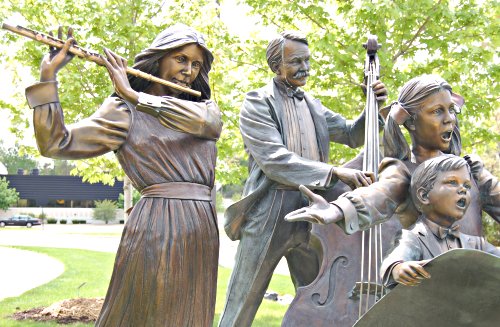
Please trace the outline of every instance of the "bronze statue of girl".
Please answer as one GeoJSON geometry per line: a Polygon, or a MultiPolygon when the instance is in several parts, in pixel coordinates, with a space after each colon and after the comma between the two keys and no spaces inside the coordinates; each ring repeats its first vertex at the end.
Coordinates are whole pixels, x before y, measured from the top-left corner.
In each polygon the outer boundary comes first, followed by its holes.
{"type": "Polygon", "coordinates": [[[95,157],[113,150],[125,172],[142,196],[132,211],[124,229],[107,295],[96,326],[212,326],[215,304],[219,244],[215,208],[210,194],[214,184],[216,153],[215,143],[221,131],[222,123],[218,107],[211,99],[208,75],[213,59],[201,34],[188,26],[177,24],[162,31],[149,47],[136,56],[134,67],[145,72],[185,87],[200,91],[202,95],[200,99],[181,93],[175,89],[126,75],[127,61],[106,49],[106,65],[116,93],[106,99],[100,108],[91,116],[73,125],[65,125],[57,88],[56,73],[73,58],[67,52],[73,41],[71,34],[61,51],[52,50],[42,61],[40,82],[27,88],[26,94],[30,107],[34,109],[34,124],[37,143],[42,155],[54,158],[75,159],[95,157]]]}

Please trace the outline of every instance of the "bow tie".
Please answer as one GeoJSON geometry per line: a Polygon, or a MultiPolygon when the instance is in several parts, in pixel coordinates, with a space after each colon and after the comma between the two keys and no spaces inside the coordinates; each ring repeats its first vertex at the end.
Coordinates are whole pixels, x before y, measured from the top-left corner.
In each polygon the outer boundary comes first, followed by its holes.
{"type": "Polygon", "coordinates": [[[304,98],[304,91],[299,88],[298,88],[295,90],[292,89],[287,87],[286,90],[287,96],[291,98],[294,97],[298,99],[299,100],[303,100],[304,98]]]}
{"type": "Polygon", "coordinates": [[[446,238],[448,236],[459,238],[459,229],[460,225],[456,225],[449,228],[445,228],[441,227],[438,228],[439,237],[442,239],[446,238]]]}

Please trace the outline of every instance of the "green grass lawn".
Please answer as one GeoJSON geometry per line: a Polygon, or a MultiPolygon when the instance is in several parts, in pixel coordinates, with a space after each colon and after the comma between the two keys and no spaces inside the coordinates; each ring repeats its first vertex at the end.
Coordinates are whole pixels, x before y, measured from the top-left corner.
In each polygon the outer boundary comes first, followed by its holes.
{"type": "MultiPolygon", "coordinates": [[[[4,327],[17,326],[23,327],[28,326],[61,326],[54,323],[27,321],[16,321],[7,317],[17,311],[22,311],[41,306],[45,307],[64,299],[83,297],[104,297],[109,283],[115,254],[83,250],[27,247],[14,247],[22,249],[43,253],[61,261],[65,266],[65,272],[57,278],[48,283],[31,290],[18,297],[8,298],[0,302],[0,326],[4,327]],[[77,288],[84,283],[83,287],[77,288]]],[[[262,327],[280,326],[287,307],[275,302],[264,300],[258,312],[253,326],[262,327]]],[[[231,270],[226,268],[219,267],[219,276],[217,292],[216,315],[214,322],[214,326],[216,325],[223,307],[226,289],[231,270]]],[[[275,274],[268,288],[280,294],[294,294],[294,289],[289,277],[275,274]]],[[[94,324],[73,324],[70,326],[91,326],[94,324]]]]}

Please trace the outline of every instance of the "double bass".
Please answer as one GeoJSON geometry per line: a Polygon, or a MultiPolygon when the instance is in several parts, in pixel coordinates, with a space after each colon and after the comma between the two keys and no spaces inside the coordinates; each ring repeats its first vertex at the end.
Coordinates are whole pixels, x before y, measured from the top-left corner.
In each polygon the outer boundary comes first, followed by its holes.
{"type": "MultiPolygon", "coordinates": [[[[385,291],[379,277],[379,267],[384,251],[388,249],[393,236],[401,226],[397,219],[392,219],[367,231],[360,231],[348,236],[337,224],[323,225],[313,224],[311,232],[311,245],[317,249],[322,259],[322,264],[315,280],[309,285],[299,288],[282,321],[282,327],[294,327],[313,326],[317,327],[328,326],[350,327],[382,297],[385,291]]],[[[367,98],[365,112],[365,149],[362,153],[347,163],[343,167],[372,171],[376,174],[380,160],[379,145],[379,137],[378,106],[374,92],[369,86],[379,78],[379,63],[377,51],[380,47],[375,36],[370,36],[364,46],[367,50],[364,71],[367,88],[367,98]]],[[[340,194],[351,190],[347,185],[339,181],[330,191],[320,194],[329,201],[335,200],[340,194]]]]}

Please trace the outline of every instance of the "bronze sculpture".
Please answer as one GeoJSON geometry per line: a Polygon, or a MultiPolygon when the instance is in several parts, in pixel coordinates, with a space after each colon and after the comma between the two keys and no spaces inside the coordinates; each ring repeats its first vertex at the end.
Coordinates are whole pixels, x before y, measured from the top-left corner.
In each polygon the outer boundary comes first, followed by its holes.
{"type": "Polygon", "coordinates": [[[420,214],[419,218],[410,230],[404,230],[395,238],[394,247],[390,250],[381,267],[381,273],[384,283],[388,287],[393,287],[398,283],[408,286],[414,286],[431,277],[423,266],[431,259],[449,250],[460,248],[481,250],[500,257],[500,250],[485,241],[483,237],[469,235],[461,233],[459,224],[471,201],[470,191],[473,181],[470,170],[465,159],[452,155],[442,155],[428,160],[421,164],[415,171],[412,177],[410,189],[412,200],[420,214]]]}
{"type": "MultiPolygon", "coordinates": [[[[382,228],[382,255],[389,246],[389,242],[401,227],[407,228],[417,219],[416,210],[409,197],[409,185],[412,172],[423,161],[446,152],[460,153],[461,147],[458,123],[455,113],[463,104],[463,98],[451,92],[451,87],[440,77],[425,75],[410,80],[401,90],[398,101],[390,106],[391,110],[387,119],[384,134],[385,151],[387,155],[402,159],[384,158],[379,167],[379,180],[369,186],[350,191],[330,203],[317,194],[313,194],[308,188],[300,188],[310,199],[311,203],[309,207],[296,210],[284,218],[294,221],[303,220],[328,224],[334,222],[338,223],[330,226],[328,238],[335,244],[335,239],[342,239],[343,235],[337,224],[353,224],[353,230],[364,230],[377,223],[386,222],[382,228]],[[399,125],[404,125],[409,132],[413,143],[411,151],[402,134],[399,125]]],[[[485,211],[498,221],[500,217],[500,185],[497,179],[488,172],[477,157],[469,157],[478,187],[475,182],[471,191],[473,200],[462,222],[464,232],[474,235],[480,235],[482,230],[481,219],[481,210],[485,211]]],[[[340,281],[343,276],[352,281],[353,277],[345,276],[345,272],[353,263],[346,262],[342,246],[337,246],[331,256],[332,268],[338,267],[334,273],[336,283],[328,282],[328,293],[317,288],[325,283],[312,288],[307,287],[302,290],[305,295],[321,296],[316,306],[308,307],[308,317],[316,318],[330,302],[342,308],[338,301],[348,297],[349,303],[359,298],[361,304],[362,289],[345,285],[340,281]]],[[[352,324],[362,314],[344,310],[334,316],[342,324],[352,324]]],[[[328,326],[329,320],[319,320],[318,326],[328,326]]],[[[344,243],[350,243],[352,236],[348,236],[344,243]]],[[[306,310],[301,307],[302,313],[306,310]]]]}
{"type": "MultiPolygon", "coordinates": [[[[266,53],[268,64],[276,76],[266,87],[247,93],[240,116],[240,128],[249,158],[249,177],[245,185],[243,199],[229,207],[225,214],[225,230],[232,240],[240,239],[235,265],[228,288],[226,303],[218,326],[250,326],[261,301],[274,269],[281,257],[286,256],[295,287],[309,284],[317,275],[319,262],[316,251],[308,244],[310,225],[306,223],[288,223],[283,220],[285,214],[303,205],[303,198],[297,188],[302,183],[315,190],[326,190],[340,180],[354,187],[371,184],[372,173],[328,165],[329,140],[355,147],[363,144],[364,130],[364,118],[363,114],[354,122],[348,122],[341,116],[323,107],[320,102],[301,90],[300,87],[305,85],[309,72],[309,51],[307,39],[296,32],[283,32],[269,43],[266,53]]],[[[380,101],[386,94],[385,86],[378,81],[372,85],[380,101]]]]}
{"type": "MultiPolygon", "coordinates": [[[[408,228],[416,221],[418,214],[409,196],[409,188],[411,176],[416,167],[425,160],[447,153],[459,155],[461,151],[461,141],[456,114],[464,102],[462,97],[452,92],[450,85],[440,77],[431,75],[424,75],[412,79],[404,85],[399,95],[398,101],[392,104],[384,130],[384,149],[386,158],[379,165],[379,180],[368,187],[359,188],[330,203],[301,186],[301,189],[312,201],[311,206],[297,210],[287,215],[287,221],[299,221],[303,220],[326,224],[347,219],[358,222],[360,229],[365,229],[374,224],[386,221],[395,214],[404,228],[408,228]],[[412,142],[411,151],[400,129],[401,124],[409,131],[412,142]]],[[[470,192],[473,199],[461,222],[461,228],[464,233],[478,236],[482,235],[481,213],[485,210],[495,221],[500,221],[500,184],[497,178],[485,169],[480,159],[476,156],[468,156],[475,181],[470,192]]]]}
{"type": "Polygon", "coordinates": [[[53,49],[42,61],[40,82],[26,89],[26,94],[30,107],[34,109],[34,124],[38,147],[43,155],[55,158],[75,159],[97,156],[113,150],[121,165],[133,184],[142,194],[141,200],[135,205],[126,224],[118,251],[110,284],[103,308],[97,322],[97,326],[211,326],[214,316],[219,243],[215,210],[212,200],[211,191],[213,186],[216,155],[215,143],[220,134],[222,123],[217,105],[211,99],[208,77],[213,57],[200,33],[187,26],[178,24],[163,30],[149,47],[136,56],[134,67],[184,87],[189,87],[201,92],[201,100],[176,89],[126,75],[126,60],[107,50],[105,62],[116,93],[105,100],[102,106],[90,117],[70,126],[64,124],[63,113],[58,98],[56,74],[73,57],[67,53],[74,39],[69,37],[61,51],[53,49]]]}
{"type": "MultiPolygon", "coordinates": [[[[321,264],[317,277],[308,285],[298,289],[293,300],[290,304],[282,321],[282,327],[300,327],[306,325],[319,326],[352,326],[364,311],[368,310],[368,304],[374,302],[383,292],[383,288],[377,277],[379,268],[376,260],[370,260],[371,256],[377,257],[381,246],[386,246],[390,240],[387,236],[379,243],[380,225],[372,230],[346,234],[341,225],[349,226],[352,222],[342,221],[338,224],[323,225],[313,224],[310,238],[312,243],[316,245],[321,255],[321,264]]],[[[343,166],[377,173],[379,160],[379,124],[378,120],[379,106],[376,96],[371,89],[367,89],[366,96],[365,117],[365,139],[364,150],[343,166]]],[[[365,82],[368,86],[380,77],[378,50],[382,47],[378,44],[376,35],[370,35],[363,46],[366,50],[364,70],[365,82]]],[[[337,182],[334,187],[320,194],[330,201],[337,199],[340,195],[351,190],[348,186],[341,182],[337,182]]],[[[384,234],[391,233],[391,229],[383,226],[384,234]]]]}

